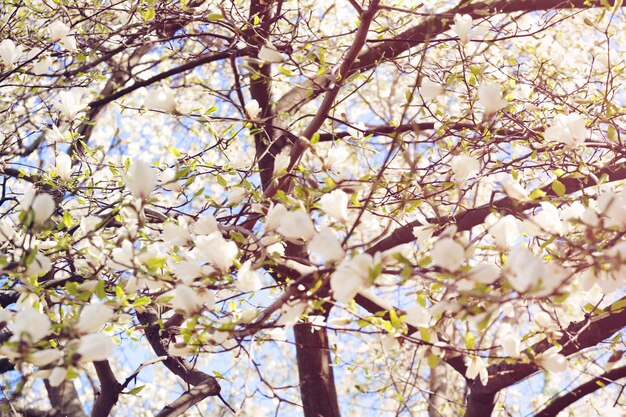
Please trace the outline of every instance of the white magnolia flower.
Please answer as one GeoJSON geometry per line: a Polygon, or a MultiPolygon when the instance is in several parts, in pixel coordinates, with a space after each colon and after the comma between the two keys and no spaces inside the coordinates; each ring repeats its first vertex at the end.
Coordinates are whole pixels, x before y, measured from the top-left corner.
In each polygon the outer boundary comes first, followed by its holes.
{"type": "Polygon", "coordinates": [[[63,367],[55,367],[52,371],[48,377],[48,381],[51,386],[53,387],[57,387],[65,380],[66,372],[67,374],[67,369],[63,367]]]}
{"type": "Polygon", "coordinates": [[[503,98],[501,89],[498,85],[491,83],[483,83],[478,88],[478,99],[484,110],[485,115],[488,116],[492,115],[507,106],[508,102],[503,98]]]}
{"type": "Polygon", "coordinates": [[[565,231],[559,215],[558,209],[553,204],[546,202],[542,202],[541,205],[542,210],[537,214],[532,217],[529,221],[525,222],[525,229],[529,236],[532,237],[539,235],[543,232],[547,232],[552,234],[561,235],[565,231]]]}
{"type": "Polygon", "coordinates": [[[65,116],[65,119],[72,120],[76,117],[78,113],[82,111],[86,106],[82,103],[80,93],[76,90],[72,90],[68,91],[61,91],[59,94],[59,100],[53,101],[52,105],[65,116]]]}
{"type": "Polygon", "coordinates": [[[60,45],[65,49],[70,52],[74,52],[78,50],[77,45],[76,39],[74,36],[70,35],[62,38],[59,42],[60,45]]]}
{"type": "Polygon", "coordinates": [[[226,272],[232,266],[234,261],[238,254],[238,249],[235,242],[225,240],[219,231],[205,236],[197,236],[195,240],[195,247],[189,254],[190,259],[206,262],[213,266],[222,272],[226,272]]]}
{"type": "Polygon", "coordinates": [[[48,56],[44,56],[34,63],[33,64],[33,73],[36,75],[40,75],[47,74],[50,70],[53,64],[52,58],[48,56]]]}
{"type": "Polygon", "coordinates": [[[473,281],[482,283],[486,284],[490,284],[494,282],[498,279],[500,275],[500,271],[495,265],[486,263],[482,263],[473,267],[468,274],[468,278],[473,281]]]}
{"type": "Polygon", "coordinates": [[[308,249],[311,261],[316,264],[323,264],[326,262],[333,262],[338,261],[344,258],[345,253],[339,241],[332,230],[328,228],[325,228],[315,235],[308,245],[308,249]]]}
{"type": "Polygon", "coordinates": [[[291,147],[286,147],[276,156],[274,162],[273,175],[281,173],[287,169],[291,160],[290,151],[291,147]]]}
{"type": "Polygon", "coordinates": [[[202,217],[192,224],[191,223],[190,229],[194,234],[199,235],[208,235],[219,230],[217,221],[213,215],[209,213],[204,213],[202,217]]]}
{"type": "Polygon", "coordinates": [[[105,324],[112,318],[114,313],[111,308],[102,304],[89,304],[82,308],[77,324],[73,327],[77,332],[85,334],[100,331],[105,324]]]}
{"type": "Polygon", "coordinates": [[[27,356],[26,360],[30,363],[36,366],[41,367],[46,366],[55,362],[61,359],[64,355],[63,351],[55,349],[46,349],[38,351],[32,353],[27,356]]]}
{"type": "Polygon", "coordinates": [[[11,39],[4,39],[0,44],[0,60],[4,65],[8,67],[16,64],[21,57],[23,53],[23,48],[21,45],[17,46],[11,39]]]}
{"type": "Polygon", "coordinates": [[[36,342],[48,335],[51,329],[51,324],[50,320],[46,315],[39,312],[32,308],[25,308],[14,315],[13,321],[9,326],[13,334],[10,339],[10,341],[27,341],[36,342]]]}
{"type": "Polygon", "coordinates": [[[421,226],[417,226],[412,229],[412,234],[417,240],[418,245],[421,247],[426,245],[428,241],[432,236],[437,229],[438,225],[429,223],[425,221],[423,221],[421,226]]]}
{"type": "Polygon", "coordinates": [[[262,284],[261,279],[257,270],[251,270],[251,260],[248,260],[241,266],[237,274],[236,286],[239,291],[246,292],[254,292],[259,290],[262,288],[262,284]]]}
{"type": "Polygon", "coordinates": [[[465,261],[465,250],[463,246],[451,238],[443,238],[436,241],[430,252],[431,257],[435,265],[451,272],[457,271],[465,261]]]}
{"type": "Polygon", "coordinates": [[[54,124],[49,128],[44,128],[43,131],[45,132],[46,138],[50,140],[53,143],[63,143],[68,142],[69,138],[66,130],[62,131],[54,124]]]}
{"type": "Polygon", "coordinates": [[[12,222],[6,217],[3,217],[0,221],[0,242],[5,242],[11,240],[17,234],[12,222]]]}
{"type": "Polygon", "coordinates": [[[527,291],[535,287],[544,273],[544,264],[542,260],[538,258],[526,248],[522,247],[515,247],[510,251],[506,266],[506,270],[509,282],[515,291],[522,293],[527,291]]]}
{"type": "Polygon", "coordinates": [[[279,326],[285,326],[286,329],[292,327],[300,321],[300,317],[305,313],[308,307],[308,303],[305,301],[299,301],[292,304],[287,303],[280,309],[280,316],[276,324],[279,326]]]}
{"type": "Polygon", "coordinates": [[[172,271],[182,282],[186,284],[190,284],[198,277],[203,276],[203,271],[201,266],[196,262],[184,260],[171,266],[172,271]]]}
{"type": "Polygon", "coordinates": [[[163,295],[165,297],[172,297],[167,303],[175,310],[186,316],[191,316],[200,312],[205,304],[208,309],[213,309],[215,302],[215,295],[212,291],[201,288],[193,288],[186,285],[180,284],[175,289],[168,292],[163,295]]]}
{"type": "Polygon", "coordinates": [[[173,222],[169,222],[164,225],[162,235],[163,241],[173,246],[180,246],[185,245],[192,241],[191,235],[188,229],[185,224],[180,225],[173,222]]]}
{"type": "Polygon", "coordinates": [[[373,257],[368,254],[360,254],[350,259],[345,258],[336,270],[331,276],[330,285],[333,292],[333,297],[339,302],[346,303],[352,300],[360,290],[365,289],[370,286],[370,276],[371,272],[379,261],[379,257],[373,257]]]}
{"type": "Polygon", "coordinates": [[[125,185],[134,197],[144,200],[152,193],[157,183],[157,177],[156,173],[149,164],[141,160],[137,160],[130,166],[130,178],[126,178],[125,185]]]}
{"type": "Polygon", "coordinates": [[[149,89],[146,94],[144,100],[144,106],[149,109],[169,113],[176,113],[176,103],[173,92],[170,88],[164,87],[160,87],[155,89],[149,89]]]}
{"type": "Polygon", "coordinates": [[[61,179],[66,181],[70,179],[74,171],[71,158],[68,154],[64,153],[60,153],[56,158],[56,167],[55,171],[61,179]]]}
{"type": "Polygon", "coordinates": [[[553,346],[535,358],[536,363],[541,367],[550,372],[562,372],[568,369],[568,363],[566,357],[558,352],[560,351],[560,348],[556,346],[553,346]]]}
{"type": "Polygon", "coordinates": [[[268,43],[267,45],[263,45],[260,49],[258,55],[259,60],[271,63],[279,63],[284,61],[284,57],[273,45],[268,43]]]}
{"type": "Polygon", "coordinates": [[[453,157],[450,164],[455,177],[456,181],[460,183],[464,183],[466,181],[470,178],[475,176],[479,172],[480,168],[480,162],[475,158],[465,154],[461,154],[453,157]]]}
{"type": "Polygon", "coordinates": [[[528,191],[517,181],[511,177],[505,180],[503,184],[503,188],[506,194],[511,198],[515,200],[522,201],[528,200],[528,191]]]}
{"type": "Polygon", "coordinates": [[[544,135],[545,140],[552,142],[559,142],[571,147],[575,147],[584,143],[584,142],[589,136],[589,131],[586,127],[586,121],[582,116],[575,114],[570,114],[568,115],[559,115],[555,117],[551,126],[545,130],[544,135]]]}
{"type": "Polygon", "coordinates": [[[510,357],[516,358],[520,356],[521,350],[521,341],[519,337],[511,333],[508,333],[501,338],[501,343],[504,350],[510,357]]]}
{"type": "Polygon", "coordinates": [[[266,215],[265,229],[268,232],[275,230],[279,227],[284,217],[288,212],[287,208],[283,205],[279,203],[277,204],[271,203],[271,204],[266,215]]]}
{"type": "Polygon", "coordinates": [[[258,117],[260,113],[261,109],[259,104],[257,100],[254,99],[249,101],[245,104],[245,110],[247,114],[251,119],[256,120],[258,117]]]}
{"type": "Polygon", "coordinates": [[[466,359],[467,369],[465,375],[467,379],[475,379],[478,375],[483,386],[487,386],[489,374],[488,376],[487,364],[484,359],[478,356],[472,356],[466,359]]]}
{"type": "Polygon", "coordinates": [[[308,214],[303,211],[289,211],[283,215],[280,225],[276,229],[278,233],[287,239],[309,241],[316,233],[315,227],[308,214]]]}
{"type": "Polygon", "coordinates": [[[519,220],[510,214],[500,218],[490,214],[490,216],[485,223],[491,223],[488,227],[488,232],[494,239],[497,245],[501,248],[507,248],[511,246],[519,239],[520,235],[519,220]]]}
{"type": "Polygon", "coordinates": [[[409,324],[415,327],[428,327],[432,317],[429,311],[424,307],[417,303],[414,303],[409,307],[405,310],[406,314],[405,321],[409,324]]]}
{"type": "Polygon", "coordinates": [[[444,87],[440,84],[434,82],[427,78],[423,79],[423,80],[419,89],[420,94],[424,102],[429,102],[433,100],[444,92],[444,87]]]}
{"type": "Polygon", "coordinates": [[[33,210],[34,218],[34,223],[37,225],[42,225],[51,217],[55,210],[56,204],[52,196],[49,195],[49,194],[43,193],[35,196],[31,204],[31,209],[33,210]]]}
{"type": "Polygon", "coordinates": [[[227,199],[229,203],[234,205],[238,204],[243,201],[246,197],[247,196],[247,192],[245,189],[241,188],[234,188],[227,194],[227,199]]]}
{"type": "Polygon", "coordinates": [[[49,41],[55,42],[67,36],[70,32],[70,28],[66,24],[62,22],[57,20],[52,23],[48,26],[49,34],[49,41]]]}
{"type": "Polygon", "coordinates": [[[331,192],[324,195],[320,198],[319,203],[321,210],[339,222],[345,222],[348,218],[348,203],[350,198],[349,195],[340,189],[336,189],[331,192]]]}
{"type": "Polygon", "coordinates": [[[40,276],[50,271],[52,267],[52,263],[50,259],[45,255],[41,253],[37,253],[37,254],[28,265],[24,272],[24,276],[27,277],[40,276]]]}
{"type": "Polygon", "coordinates": [[[119,247],[114,248],[111,252],[110,258],[108,261],[109,265],[114,268],[119,270],[123,270],[131,268],[135,265],[135,256],[133,244],[128,240],[124,240],[119,247]]]}
{"type": "Polygon", "coordinates": [[[470,39],[470,35],[473,24],[473,20],[471,16],[466,14],[464,15],[456,14],[454,18],[454,22],[451,28],[455,34],[459,37],[460,42],[463,44],[467,44],[470,39]]]}
{"type": "Polygon", "coordinates": [[[79,339],[79,344],[77,352],[80,356],[80,362],[86,362],[101,361],[105,360],[113,353],[114,345],[111,337],[103,333],[94,333],[83,336],[79,339]]]}
{"type": "Polygon", "coordinates": [[[539,311],[533,318],[533,319],[538,326],[543,329],[548,329],[553,328],[555,323],[554,322],[548,313],[544,311],[539,311]]]}

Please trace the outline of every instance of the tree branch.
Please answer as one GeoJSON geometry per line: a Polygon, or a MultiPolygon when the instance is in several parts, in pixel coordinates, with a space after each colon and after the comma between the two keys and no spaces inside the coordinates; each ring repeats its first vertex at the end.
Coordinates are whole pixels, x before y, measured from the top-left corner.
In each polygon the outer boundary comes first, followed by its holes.
{"type": "Polygon", "coordinates": [[[72,381],[68,380],[63,381],[63,383],[56,387],[52,387],[46,378],[44,382],[52,408],[55,410],[54,417],[86,417],[81,404],[78,394],[72,381]]]}
{"type": "Polygon", "coordinates": [[[330,88],[324,97],[316,114],[311,122],[302,135],[303,139],[297,140],[294,144],[290,154],[290,161],[286,171],[288,173],[281,178],[277,187],[273,184],[266,190],[265,195],[271,197],[279,190],[288,191],[291,186],[293,180],[293,176],[289,175],[293,168],[299,161],[308,146],[308,142],[323,124],[334,104],[336,98],[341,88],[352,71],[353,66],[366,41],[369,28],[379,8],[379,4],[380,0],[372,0],[367,11],[363,15],[357,32],[354,40],[336,74],[333,74],[333,79],[329,80],[330,84],[330,88]]]}
{"type": "Polygon", "coordinates": [[[184,393],[177,399],[170,404],[164,407],[155,417],[175,417],[183,414],[187,410],[207,397],[210,396],[218,395],[219,391],[215,393],[215,383],[210,380],[205,380],[205,381],[197,385],[184,393]]]}
{"type": "Polygon", "coordinates": [[[566,408],[585,396],[590,394],[622,378],[626,377],[626,366],[616,368],[597,377],[579,386],[562,396],[555,399],[547,406],[542,410],[535,414],[535,417],[553,417],[557,415],[566,408]]]}
{"type": "MultiPolygon", "coordinates": [[[[526,202],[519,202],[506,197],[492,203],[466,210],[456,215],[438,219],[428,219],[429,223],[442,225],[456,224],[459,231],[467,231],[478,225],[482,224],[489,214],[496,211],[522,211],[539,206],[542,200],[526,202]]],[[[366,252],[372,254],[385,251],[400,245],[414,241],[413,228],[423,224],[418,221],[414,221],[396,229],[388,236],[369,248],[366,252]]],[[[571,194],[599,184],[590,182],[591,177],[585,176],[584,178],[570,177],[562,177],[558,179],[565,187],[565,194],[571,194]]],[[[606,175],[608,183],[626,179],[626,163],[618,166],[607,166],[594,173],[598,179],[606,175]]],[[[540,189],[549,197],[557,197],[550,183],[540,189]]]]}
{"type": "Polygon", "coordinates": [[[216,396],[220,393],[221,387],[215,378],[201,371],[194,369],[194,365],[182,358],[172,356],[167,353],[167,344],[171,336],[167,329],[161,329],[158,323],[158,317],[153,308],[147,308],[142,312],[137,312],[137,317],[139,321],[144,327],[144,332],[147,339],[156,355],[160,357],[166,357],[162,362],[171,372],[183,379],[188,384],[199,389],[195,391],[191,390],[188,391],[192,397],[179,398],[175,406],[170,410],[178,410],[187,403],[190,407],[208,396],[216,396]],[[200,394],[204,397],[199,398],[200,394]]]}
{"type": "MultiPolygon", "coordinates": [[[[412,48],[420,45],[449,29],[455,14],[467,14],[475,18],[483,19],[497,14],[519,12],[544,11],[548,10],[603,7],[602,0],[499,0],[474,3],[464,2],[459,6],[450,9],[442,13],[431,15],[415,26],[408,29],[394,38],[386,40],[359,56],[358,60],[347,75],[348,76],[374,68],[384,61],[393,59],[412,48]]],[[[286,112],[293,114],[304,105],[314,99],[323,92],[331,76],[327,73],[316,77],[299,86],[293,88],[279,99],[277,113],[286,112]]]]}
{"type": "Polygon", "coordinates": [[[308,323],[302,323],[294,325],[294,333],[297,352],[297,359],[300,382],[301,395],[305,416],[318,417],[316,416],[335,417],[340,416],[331,358],[327,329],[323,327],[315,327],[308,323]]]}
{"type": "Polygon", "coordinates": [[[93,362],[100,384],[100,391],[99,395],[96,399],[91,413],[91,417],[105,417],[109,415],[112,409],[118,401],[122,388],[121,384],[118,382],[112,371],[108,360],[93,362]]]}

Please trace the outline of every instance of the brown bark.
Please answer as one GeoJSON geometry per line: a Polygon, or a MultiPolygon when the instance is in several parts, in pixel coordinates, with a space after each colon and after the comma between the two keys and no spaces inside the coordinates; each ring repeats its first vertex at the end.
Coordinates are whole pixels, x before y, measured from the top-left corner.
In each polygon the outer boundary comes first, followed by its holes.
{"type": "Polygon", "coordinates": [[[118,400],[122,389],[122,385],[117,380],[113,373],[108,360],[94,362],[93,364],[96,370],[98,378],[100,382],[100,392],[94,403],[94,405],[91,413],[91,417],[104,417],[108,416],[118,400]]]}
{"type": "Polygon", "coordinates": [[[52,387],[47,380],[44,381],[51,405],[54,410],[53,417],[86,417],[76,390],[72,381],[66,380],[57,387],[52,387]]]}
{"type": "Polygon", "coordinates": [[[431,369],[429,377],[429,386],[430,392],[428,398],[428,413],[429,417],[445,417],[447,414],[448,400],[446,395],[447,387],[447,371],[445,366],[441,365],[431,369]]]}
{"type": "Polygon", "coordinates": [[[215,378],[206,373],[196,369],[194,365],[183,358],[170,356],[167,351],[167,345],[171,336],[167,330],[160,327],[157,319],[158,317],[155,311],[151,309],[146,309],[146,311],[136,313],[139,321],[144,327],[144,331],[146,338],[157,356],[165,358],[162,362],[173,374],[180,377],[184,382],[198,389],[190,389],[178,400],[166,407],[162,412],[168,410],[175,410],[170,414],[163,414],[174,416],[178,411],[185,412],[181,408],[185,405],[190,407],[209,396],[215,396],[219,395],[221,388],[219,384],[215,378]],[[190,402],[188,394],[194,397],[190,402]]]}
{"type": "Polygon", "coordinates": [[[300,382],[301,395],[305,417],[339,417],[340,413],[335,385],[327,332],[325,328],[315,327],[307,323],[302,323],[294,326],[300,382]]]}
{"type": "Polygon", "coordinates": [[[583,397],[603,388],[620,379],[626,377],[626,367],[620,367],[614,369],[583,384],[555,399],[548,405],[536,414],[535,417],[553,417],[557,415],[562,411],[583,397]]]}

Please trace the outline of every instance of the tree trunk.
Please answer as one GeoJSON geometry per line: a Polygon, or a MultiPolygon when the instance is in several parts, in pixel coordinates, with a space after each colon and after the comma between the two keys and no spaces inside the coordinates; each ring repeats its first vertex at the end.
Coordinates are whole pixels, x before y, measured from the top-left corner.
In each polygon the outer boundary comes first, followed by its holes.
{"type": "Polygon", "coordinates": [[[72,381],[66,380],[57,387],[53,387],[45,380],[45,385],[52,408],[56,410],[55,417],[86,417],[76,390],[72,381]]]}
{"type": "Polygon", "coordinates": [[[325,328],[314,327],[307,323],[302,323],[294,326],[301,394],[305,417],[340,417],[336,391],[327,334],[325,328]]]}
{"type": "Polygon", "coordinates": [[[446,394],[447,386],[447,372],[445,364],[443,363],[431,370],[429,378],[429,386],[430,392],[429,396],[428,413],[429,417],[443,417],[447,414],[445,409],[448,405],[448,402],[446,394]]]}
{"type": "Polygon", "coordinates": [[[495,405],[495,401],[496,393],[478,393],[471,391],[468,397],[467,406],[467,410],[464,417],[489,417],[492,413],[495,405]]]}

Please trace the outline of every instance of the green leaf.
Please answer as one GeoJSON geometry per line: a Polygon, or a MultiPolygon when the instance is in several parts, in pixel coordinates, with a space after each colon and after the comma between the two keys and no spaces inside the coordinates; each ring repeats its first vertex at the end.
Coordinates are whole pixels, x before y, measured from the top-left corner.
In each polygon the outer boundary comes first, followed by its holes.
{"type": "Polygon", "coordinates": [[[562,197],[566,194],[566,188],[564,184],[558,180],[554,180],[552,183],[551,187],[554,192],[555,192],[557,196],[562,197]]]}
{"type": "Polygon", "coordinates": [[[104,299],[106,297],[105,286],[104,281],[100,280],[98,280],[98,281],[95,288],[95,292],[96,296],[100,299],[104,299]]]}
{"type": "Polygon", "coordinates": [[[538,199],[542,198],[546,196],[546,194],[543,190],[539,189],[534,189],[536,190],[532,191],[529,197],[532,199],[538,199]]]}
{"type": "Polygon", "coordinates": [[[468,332],[467,334],[466,332],[465,341],[466,347],[469,349],[473,349],[475,346],[475,338],[472,333],[468,332]]]}
{"type": "Polygon", "coordinates": [[[135,396],[144,389],[145,385],[145,384],[136,387],[129,391],[128,394],[132,395],[136,395],[135,396]]]}
{"type": "Polygon", "coordinates": [[[151,270],[155,270],[161,268],[165,266],[167,262],[167,258],[161,257],[156,257],[158,258],[154,258],[148,259],[145,263],[146,267],[151,270]]]}
{"type": "Polygon", "coordinates": [[[149,297],[145,296],[139,298],[133,302],[133,307],[139,307],[147,305],[151,302],[151,299],[149,297]]]}
{"type": "Polygon", "coordinates": [[[287,76],[289,76],[293,75],[292,71],[282,66],[279,67],[279,72],[287,76]]]}
{"type": "Polygon", "coordinates": [[[177,157],[177,158],[181,156],[181,152],[175,147],[170,145],[170,146],[167,147],[168,152],[175,157],[177,157]]]}
{"type": "Polygon", "coordinates": [[[73,222],[70,214],[69,211],[65,211],[63,214],[63,222],[64,226],[68,229],[71,227],[73,222]]]}
{"type": "Polygon", "coordinates": [[[431,353],[432,354],[429,354],[427,361],[429,366],[431,369],[435,369],[438,365],[440,361],[440,360],[439,356],[435,355],[431,353]]]}
{"type": "Polygon", "coordinates": [[[153,19],[154,18],[156,13],[154,9],[152,8],[149,9],[142,13],[142,16],[145,21],[149,21],[153,19]]]}

